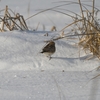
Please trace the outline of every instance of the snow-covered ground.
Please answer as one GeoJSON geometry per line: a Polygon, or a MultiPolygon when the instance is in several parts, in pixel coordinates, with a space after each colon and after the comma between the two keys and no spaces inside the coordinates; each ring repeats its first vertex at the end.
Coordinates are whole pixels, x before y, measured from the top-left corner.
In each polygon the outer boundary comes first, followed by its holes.
{"type": "Polygon", "coordinates": [[[28,31],[14,31],[10,32],[6,32],[0,33],[0,100],[41,100],[39,99],[46,100],[76,100],[99,100],[100,96],[100,92],[99,85],[97,85],[100,81],[96,79],[95,78],[94,84],[92,80],[88,83],[87,83],[91,78],[97,75],[98,75],[96,71],[90,72],[90,71],[95,68],[99,66],[99,60],[95,59],[91,60],[85,60],[87,56],[83,52],[79,59],[79,55],[78,50],[75,46],[71,45],[74,44],[72,40],[63,39],[56,41],[56,51],[54,55],[51,56],[54,57],[50,60],[46,57],[43,55],[39,53],[45,44],[44,40],[48,40],[54,36],[59,36],[58,32],[54,33],[49,33],[49,37],[47,37],[43,35],[47,32],[40,31],[36,32],[28,31]],[[92,97],[93,98],[97,97],[96,98],[98,99],[88,99],[92,97]]]}
{"type": "MultiPolygon", "coordinates": [[[[40,53],[45,44],[44,40],[48,40],[55,37],[58,37],[60,33],[57,31],[58,32],[40,31],[12,31],[10,32],[0,32],[0,100],[99,100],[100,98],[100,77],[98,77],[93,80],[90,80],[94,77],[100,73],[99,70],[100,69],[96,70],[97,67],[100,66],[100,61],[96,58],[94,58],[90,60],[85,60],[91,55],[86,55],[81,49],[80,56],[79,58],[79,49],[74,45],[76,41],[77,40],[70,39],[66,39],[66,38],[55,41],[56,47],[56,52],[52,55],[52,59],[50,60],[46,57],[40,53]],[[43,36],[47,33],[50,34],[47,36],[43,36]]],[[[19,1],[9,0],[9,3],[7,0],[1,0],[0,5],[2,4],[2,6],[0,6],[1,7],[8,4],[8,5],[17,10],[21,7],[23,3],[17,2],[19,1]],[[7,3],[5,2],[4,1],[7,1],[7,3]]],[[[29,1],[25,0],[25,5],[23,5],[23,8],[25,8],[29,1]]],[[[19,11],[25,13],[25,9],[22,9],[19,11]]],[[[40,5],[39,0],[34,0],[39,2],[35,3],[40,5]]],[[[46,8],[48,3],[51,1],[47,1],[46,8]]],[[[59,18],[60,14],[59,16],[56,18],[59,18]]],[[[47,24],[46,22],[43,23],[47,24]]],[[[31,23],[32,25],[32,20],[31,23]]],[[[37,23],[39,22],[34,22],[37,23]]]]}

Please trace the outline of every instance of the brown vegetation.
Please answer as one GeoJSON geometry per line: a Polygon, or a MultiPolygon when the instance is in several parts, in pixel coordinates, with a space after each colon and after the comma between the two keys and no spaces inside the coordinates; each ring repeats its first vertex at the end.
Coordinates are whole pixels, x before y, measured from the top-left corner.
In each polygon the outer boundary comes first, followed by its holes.
{"type": "Polygon", "coordinates": [[[28,30],[28,28],[23,16],[18,13],[16,14],[10,9],[9,9],[7,5],[6,8],[3,10],[1,10],[5,13],[4,14],[1,18],[0,16],[0,25],[1,23],[0,30],[1,32],[9,30],[9,31],[16,30],[20,30],[18,29],[23,30],[28,30]],[[10,14],[10,12],[11,12],[11,13],[10,14]],[[12,17],[12,15],[13,15],[13,16],[12,17]]]}

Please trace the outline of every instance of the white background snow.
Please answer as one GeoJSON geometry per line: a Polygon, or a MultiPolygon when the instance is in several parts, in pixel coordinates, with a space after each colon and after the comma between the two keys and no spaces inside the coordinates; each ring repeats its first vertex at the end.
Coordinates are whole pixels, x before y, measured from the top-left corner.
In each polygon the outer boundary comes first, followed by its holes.
{"type": "MultiPolygon", "coordinates": [[[[0,100],[100,100],[100,77],[95,78],[97,79],[91,80],[91,79],[100,73],[100,71],[92,70],[100,66],[100,61],[96,58],[94,58],[90,60],[85,59],[91,55],[85,55],[84,51],[81,51],[80,56],[79,58],[79,52],[78,48],[73,44],[75,44],[75,40],[69,39],[63,39],[56,41],[55,40],[56,46],[56,51],[54,55],[51,56],[54,57],[50,60],[46,57],[43,55],[39,53],[45,44],[44,40],[48,40],[55,36],[56,37],[60,35],[59,30],[61,30],[66,24],[68,20],[69,22],[68,17],[67,17],[58,13],[48,12],[50,11],[47,12],[34,17],[27,21],[27,22],[30,27],[30,29],[35,29],[39,22],[40,22],[39,30],[35,31],[22,31],[0,32],[0,100]],[[54,24],[57,27],[58,31],[56,32],[48,32],[54,24]],[[44,25],[46,29],[44,32],[42,29],[41,25],[44,25]],[[44,36],[47,32],[50,33],[48,37],[44,36]],[[53,21],[51,21],[47,19],[51,19],[53,21]]],[[[58,0],[22,0],[24,1],[18,0],[1,0],[0,3],[0,9],[1,9],[5,8],[6,4],[10,8],[17,13],[17,12],[21,14],[26,18],[38,12],[39,9],[44,9],[54,7],[54,6],[60,4],[58,3],[51,3],[53,2],[60,1],[58,0]],[[28,11],[28,5],[30,5],[29,12],[28,11]]],[[[73,6],[68,9],[74,10],[73,9],[78,12],[78,9],[73,6]]],[[[96,4],[99,9],[100,7],[99,5],[100,1],[99,0],[96,0],[96,4]]]]}

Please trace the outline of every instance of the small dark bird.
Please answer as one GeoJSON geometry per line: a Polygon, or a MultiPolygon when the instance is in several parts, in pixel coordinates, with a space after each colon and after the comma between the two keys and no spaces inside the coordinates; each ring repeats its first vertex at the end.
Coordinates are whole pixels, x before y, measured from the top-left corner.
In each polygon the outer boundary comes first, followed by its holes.
{"type": "Polygon", "coordinates": [[[55,54],[56,49],[55,44],[55,42],[51,41],[43,48],[41,53],[44,53],[48,58],[49,56],[49,59],[53,58],[51,56],[54,52],[55,54]]]}

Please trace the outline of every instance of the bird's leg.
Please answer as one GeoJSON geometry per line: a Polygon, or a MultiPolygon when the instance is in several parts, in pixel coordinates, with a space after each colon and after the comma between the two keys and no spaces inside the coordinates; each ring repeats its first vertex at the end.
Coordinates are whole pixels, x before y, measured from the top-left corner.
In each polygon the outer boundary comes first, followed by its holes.
{"type": "Polygon", "coordinates": [[[50,56],[52,55],[47,55],[47,56],[49,59],[50,61],[52,57],[50,56]]]}
{"type": "Polygon", "coordinates": [[[50,55],[49,59],[50,61],[52,57],[50,55]]]}

